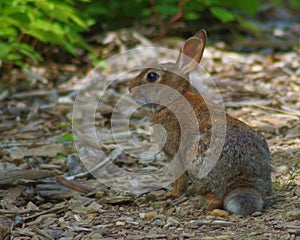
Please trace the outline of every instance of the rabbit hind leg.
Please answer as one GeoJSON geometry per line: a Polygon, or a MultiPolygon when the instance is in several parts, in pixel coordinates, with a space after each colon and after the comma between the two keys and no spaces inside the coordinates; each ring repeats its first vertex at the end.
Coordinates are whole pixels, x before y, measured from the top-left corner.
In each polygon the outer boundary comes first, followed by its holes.
{"type": "Polygon", "coordinates": [[[217,209],[222,209],[223,207],[223,200],[218,197],[215,195],[211,193],[207,193],[203,195],[201,195],[203,198],[203,205],[206,209],[210,210],[217,209]]]}

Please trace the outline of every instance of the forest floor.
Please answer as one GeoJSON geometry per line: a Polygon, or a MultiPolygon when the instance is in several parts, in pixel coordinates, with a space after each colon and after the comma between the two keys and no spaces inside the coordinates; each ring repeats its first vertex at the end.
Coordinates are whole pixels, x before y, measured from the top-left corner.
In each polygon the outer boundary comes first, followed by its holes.
{"type": "MultiPolygon", "coordinates": [[[[83,84],[84,73],[71,65],[55,65],[36,67],[29,70],[16,70],[9,80],[16,89],[1,90],[0,150],[0,239],[41,239],[240,239],[300,239],[300,67],[300,57],[297,51],[267,54],[254,53],[248,54],[227,51],[213,47],[207,47],[202,65],[213,79],[222,97],[228,113],[247,123],[265,136],[269,144],[274,171],[272,177],[274,188],[272,201],[264,210],[247,217],[243,217],[220,211],[212,212],[201,208],[199,197],[190,188],[185,195],[176,198],[169,195],[170,187],[165,187],[138,194],[127,193],[113,190],[87,174],[83,174],[86,170],[79,160],[82,145],[74,147],[72,131],[72,116],[75,97],[82,85],[87,88],[95,86],[87,95],[103,90],[103,84],[96,81],[95,85],[83,84]],[[48,80],[56,78],[55,82],[48,80]]],[[[147,51],[143,51],[127,59],[119,58],[101,67],[103,74],[89,75],[88,79],[97,77],[116,79],[117,76],[122,75],[115,84],[111,84],[107,96],[99,106],[99,113],[96,117],[96,125],[101,127],[102,134],[110,132],[110,124],[109,119],[112,115],[113,105],[127,89],[126,76],[122,74],[140,64],[141,60],[156,58],[159,62],[164,58],[147,51]]],[[[104,151],[97,156],[103,160],[103,152],[119,167],[126,171],[133,171],[139,168],[146,172],[155,170],[162,166],[158,163],[144,162],[130,158],[121,153],[112,156],[118,145],[106,136],[100,144],[104,151]]],[[[131,126],[137,132],[141,132],[143,141],[149,140],[147,127],[151,114],[143,109],[142,122],[131,126]]],[[[210,89],[210,83],[201,85],[210,89]]],[[[92,146],[91,140],[86,139],[87,144],[92,146]]]]}

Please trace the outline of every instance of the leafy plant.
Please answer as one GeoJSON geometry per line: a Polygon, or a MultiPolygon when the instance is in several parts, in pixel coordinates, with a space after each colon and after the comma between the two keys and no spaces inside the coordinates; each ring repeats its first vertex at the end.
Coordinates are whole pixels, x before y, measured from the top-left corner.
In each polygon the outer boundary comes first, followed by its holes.
{"type": "Polygon", "coordinates": [[[67,133],[57,139],[56,142],[57,143],[69,142],[76,141],[78,140],[78,136],[74,135],[71,133],[67,133]]]}
{"type": "Polygon", "coordinates": [[[215,18],[224,23],[234,21],[241,22],[245,20],[245,15],[254,16],[258,11],[261,4],[260,0],[234,0],[230,1],[222,0],[159,0],[125,0],[121,1],[109,0],[100,0],[96,1],[93,1],[85,6],[85,12],[102,23],[102,26],[108,26],[111,28],[129,25],[132,25],[133,20],[137,21],[144,24],[149,24],[152,26],[157,26],[160,31],[160,35],[165,35],[170,29],[183,26],[179,21],[189,21],[198,20],[208,13],[215,18]]]}
{"type": "MultiPolygon", "coordinates": [[[[19,65],[23,65],[29,61],[36,63],[42,60],[47,53],[48,46],[58,46],[63,50],[75,55],[77,54],[79,48],[87,49],[89,58],[92,64],[100,61],[94,54],[92,50],[83,37],[82,32],[89,33],[90,27],[97,21],[98,25],[94,27],[90,33],[97,31],[118,29],[124,27],[131,27],[136,24],[148,26],[153,35],[160,37],[166,35],[170,30],[190,25],[196,24],[200,21],[206,22],[212,20],[217,20],[223,23],[234,22],[238,23],[242,29],[246,29],[249,31],[257,31],[256,26],[248,19],[254,17],[258,12],[263,3],[261,0],[233,0],[229,1],[223,0],[125,0],[121,1],[113,0],[0,0],[0,60],[19,65]]],[[[278,7],[285,4],[296,8],[300,6],[298,0],[290,0],[285,2],[281,0],[271,0],[267,1],[274,4],[278,7]]]]}
{"type": "Polygon", "coordinates": [[[0,20],[0,59],[12,62],[18,65],[24,65],[26,57],[32,60],[35,63],[42,60],[42,50],[37,51],[36,48],[39,43],[54,45],[59,46],[76,56],[76,47],[88,48],[88,46],[80,34],[80,32],[87,30],[93,22],[89,19],[84,19],[74,7],[75,1],[71,0],[12,0],[8,1],[4,0],[0,0],[0,9],[1,13],[0,20]]]}
{"type": "MultiPolygon", "coordinates": [[[[258,12],[261,5],[260,0],[242,0],[244,1],[236,0],[227,1],[223,0],[205,0],[189,1],[178,1],[178,8],[178,12],[181,12],[182,17],[186,20],[196,20],[201,19],[203,13],[209,11],[215,18],[224,23],[235,21],[244,21],[246,15],[253,16],[258,12]]],[[[169,10],[164,13],[170,13],[169,10]]],[[[167,6],[163,9],[167,10],[167,6]]],[[[164,1],[160,1],[160,3],[164,1]]]]}

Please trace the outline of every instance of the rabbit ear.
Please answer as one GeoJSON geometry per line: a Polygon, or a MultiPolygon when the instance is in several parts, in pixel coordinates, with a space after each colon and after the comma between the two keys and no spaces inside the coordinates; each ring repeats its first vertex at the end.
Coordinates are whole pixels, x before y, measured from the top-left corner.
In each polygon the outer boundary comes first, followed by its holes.
{"type": "Polygon", "coordinates": [[[176,64],[178,69],[181,73],[186,74],[194,70],[199,63],[202,57],[204,50],[206,42],[206,34],[205,30],[200,30],[200,31],[186,41],[181,50],[178,58],[176,64]]]}

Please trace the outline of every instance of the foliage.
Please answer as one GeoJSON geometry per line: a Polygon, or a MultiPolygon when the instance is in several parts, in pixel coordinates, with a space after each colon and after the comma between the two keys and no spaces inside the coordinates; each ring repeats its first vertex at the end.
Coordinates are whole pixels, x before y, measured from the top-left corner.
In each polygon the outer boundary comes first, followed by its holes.
{"type": "Polygon", "coordinates": [[[125,0],[121,1],[109,0],[101,0],[97,1],[93,1],[86,6],[85,10],[87,14],[95,18],[104,25],[109,25],[111,28],[113,20],[120,25],[128,23],[132,24],[132,20],[137,20],[141,23],[149,23],[158,25],[162,28],[170,28],[176,21],[181,20],[187,21],[203,19],[205,14],[209,13],[221,22],[226,23],[232,21],[243,21],[245,15],[253,16],[258,12],[261,5],[260,0],[234,0],[230,1],[222,0],[162,0],[125,0]]]}
{"type": "MultiPolygon", "coordinates": [[[[248,17],[253,18],[258,12],[263,3],[261,0],[233,0],[229,1],[223,0],[125,0],[121,1],[115,0],[6,0],[0,0],[0,60],[8,61],[18,65],[22,65],[30,59],[32,63],[41,61],[47,50],[46,46],[58,46],[62,49],[76,56],[78,48],[87,49],[91,62],[98,62],[97,58],[90,47],[82,36],[82,32],[91,33],[96,29],[96,31],[117,29],[123,27],[132,27],[136,23],[149,26],[158,37],[164,36],[172,29],[189,25],[192,21],[198,24],[198,21],[208,22],[212,19],[225,23],[236,21],[242,28],[250,30],[253,25],[248,19],[248,17]],[[89,29],[95,23],[97,23],[97,28],[89,29]]],[[[268,3],[273,3],[278,7],[283,4],[283,0],[268,0],[268,3]]],[[[299,7],[299,1],[295,0],[289,0],[288,3],[291,6],[299,7]]]]}
{"type": "Polygon", "coordinates": [[[76,47],[80,47],[87,48],[88,46],[80,34],[81,31],[87,30],[92,21],[85,20],[74,7],[74,0],[12,0],[8,1],[4,0],[0,0],[0,9],[1,13],[0,20],[0,59],[12,62],[18,65],[24,65],[24,61],[27,57],[35,62],[42,60],[42,50],[36,51],[37,45],[40,43],[59,46],[76,56],[76,47]]]}
{"type": "Polygon", "coordinates": [[[57,139],[56,142],[57,143],[72,142],[78,140],[78,136],[74,135],[71,133],[67,133],[57,139]]]}
{"type": "Polygon", "coordinates": [[[229,1],[223,0],[196,0],[192,1],[184,0],[162,0],[158,1],[140,0],[123,0],[122,2],[113,0],[101,0],[97,1],[93,1],[87,5],[86,12],[90,15],[99,19],[107,20],[116,19],[120,20],[133,19],[137,19],[144,20],[153,16],[156,11],[164,17],[172,17],[182,10],[185,19],[190,20],[201,19],[201,12],[208,10],[218,19],[223,22],[226,22],[234,20],[241,14],[246,14],[253,15],[257,13],[260,6],[261,5],[260,0],[242,0],[244,1],[236,0],[229,1]]]}

